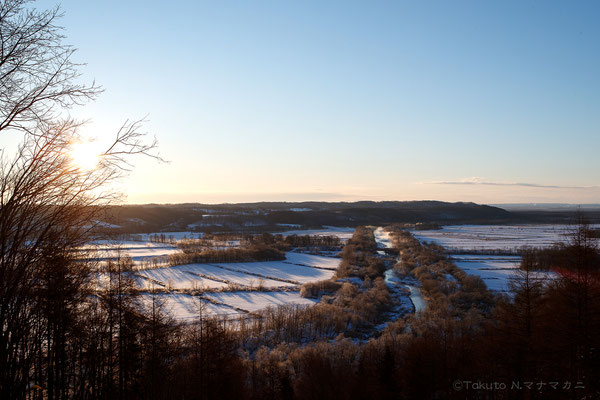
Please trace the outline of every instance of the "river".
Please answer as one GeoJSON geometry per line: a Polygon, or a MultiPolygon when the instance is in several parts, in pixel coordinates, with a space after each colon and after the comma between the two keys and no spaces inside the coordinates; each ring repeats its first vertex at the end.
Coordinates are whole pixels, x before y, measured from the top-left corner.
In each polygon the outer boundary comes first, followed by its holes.
{"type": "MultiPolygon", "coordinates": [[[[422,297],[420,289],[417,285],[419,281],[410,282],[406,281],[409,279],[400,279],[395,273],[393,267],[391,267],[384,272],[384,280],[388,287],[392,288],[403,287],[409,290],[409,296],[414,308],[414,312],[420,312],[425,310],[427,305],[425,300],[422,297]]],[[[375,240],[377,244],[378,248],[386,249],[387,248],[393,248],[393,243],[389,233],[385,231],[383,227],[377,227],[374,231],[375,240]]],[[[401,260],[400,255],[396,260],[398,264],[401,260]]]]}

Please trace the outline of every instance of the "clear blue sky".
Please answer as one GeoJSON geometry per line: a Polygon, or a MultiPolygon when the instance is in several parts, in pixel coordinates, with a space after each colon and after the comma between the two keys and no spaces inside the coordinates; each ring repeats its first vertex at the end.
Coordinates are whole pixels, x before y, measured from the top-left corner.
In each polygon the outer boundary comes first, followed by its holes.
{"type": "MultiPolygon", "coordinates": [[[[73,113],[93,120],[87,131],[95,136],[111,135],[124,120],[149,116],[144,128],[158,137],[161,153],[172,163],[160,164],[144,159],[123,186],[131,202],[232,202],[252,200],[278,200],[433,199],[490,203],[513,202],[600,203],[600,1],[441,1],[437,2],[265,1],[105,1],[95,2],[66,0],[61,3],[68,42],[78,48],[75,59],[86,63],[84,79],[94,79],[106,89],[99,100],[73,113]]],[[[50,7],[55,1],[36,1],[37,8],[50,7]]]]}

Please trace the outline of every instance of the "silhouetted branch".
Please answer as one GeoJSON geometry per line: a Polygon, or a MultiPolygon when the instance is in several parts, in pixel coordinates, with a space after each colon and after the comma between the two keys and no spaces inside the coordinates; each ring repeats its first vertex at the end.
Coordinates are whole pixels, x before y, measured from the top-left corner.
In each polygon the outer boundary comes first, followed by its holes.
{"type": "Polygon", "coordinates": [[[102,162],[109,166],[125,171],[130,171],[133,166],[130,161],[130,157],[136,155],[144,155],[155,159],[160,162],[166,162],[157,151],[158,142],[155,136],[150,142],[145,141],[147,134],[138,132],[145,120],[143,120],[131,121],[127,120],[118,131],[115,139],[105,152],[101,156],[102,162]]]}
{"type": "Polygon", "coordinates": [[[74,63],[71,58],[76,49],[62,43],[65,38],[56,22],[62,15],[57,8],[41,11],[24,7],[30,1],[20,0],[7,0],[0,3],[0,131],[7,129],[15,129],[32,132],[39,123],[48,122],[57,118],[61,111],[74,105],[80,105],[97,96],[102,90],[93,82],[90,86],[75,82],[81,75],[77,69],[83,65],[74,63]]]}

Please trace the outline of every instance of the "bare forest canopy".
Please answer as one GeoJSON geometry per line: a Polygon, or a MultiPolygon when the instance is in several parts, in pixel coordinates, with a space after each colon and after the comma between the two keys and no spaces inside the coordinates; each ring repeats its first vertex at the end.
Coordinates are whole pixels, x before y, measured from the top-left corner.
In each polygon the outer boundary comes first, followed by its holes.
{"type": "MultiPolygon", "coordinates": [[[[109,222],[118,230],[124,233],[188,230],[206,232],[238,231],[257,232],[297,229],[302,228],[319,228],[325,226],[355,227],[361,225],[383,225],[397,223],[420,223],[444,225],[457,224],[571,223],[575,221],[575,209],[549,211],[542,209],[534,209],[510,211],[497,207],[466,202],[451,203],[438,201],[387,201],[381,202],[362,201],[354,202],[270,202],[227,204],[206,204],[194,203],[161,205],[157,204],[116,206],[111,209],[109,222]]],[[[586,216],[592,224],[600,221],[600,209],[596,210],[586,210],[586,216]]]]}

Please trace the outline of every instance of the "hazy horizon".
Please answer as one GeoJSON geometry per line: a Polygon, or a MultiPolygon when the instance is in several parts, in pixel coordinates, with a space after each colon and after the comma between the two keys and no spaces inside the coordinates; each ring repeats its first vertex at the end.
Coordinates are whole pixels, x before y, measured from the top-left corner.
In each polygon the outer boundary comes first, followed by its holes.
{"type": "MultiPolygon", "coordinates": [[[[352,204],[360,202],[422,202],[435,201],[446,202],[442,200],[435,199],[385,200],[374,200],[362,198],[350,200],[281,200],[265,198],[256,198],[248,197],[246,201],[242,198],[238,201],[226,201],[222,202],[216,201],[195,201],[173,202],[157,202],[153,201],[144,203],[123,203],[123,205],[130,206],[159,205],[171,205],[196,204],[213,206],[224,205],[250,204],[271,203],[287,203],[291,204],[314,203],[345,203],[352,204]]],[[[555,203],[551,202],[525,203],[478,203],[467,200],[448,202],[449,203],[471,203],[509,209],[532,208],[546,209],[550,210],[582,208],[583,210],[600,208],[600,203],[555,203]]]]}

